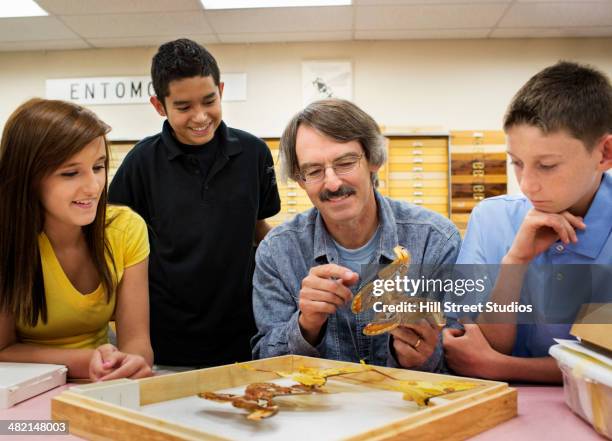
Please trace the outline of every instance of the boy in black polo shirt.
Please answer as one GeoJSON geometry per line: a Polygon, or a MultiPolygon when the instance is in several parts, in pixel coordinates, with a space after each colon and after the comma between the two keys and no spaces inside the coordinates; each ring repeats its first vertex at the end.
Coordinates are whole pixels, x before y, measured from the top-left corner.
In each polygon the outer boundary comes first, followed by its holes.
{"type": "Polygon", "coordinates": [[[193,41],[182,39],[163,44],[153,58],[151,72],[156,96],[150,99],[157,112],[166,118],[161,133],[141,140],[127,155],[110,185],[109,198],[111,202],[128,205],[142,216],[148,224],[151,249],[149,272],[150,291],[151,335],[156,364],[175,366],[212,366],[251,359],[249,340],[256,331],[252,314],[251,289],[253,240],[260,241],[269,229],[264,219],[277,213],[280,207],[271,154],[264,142],[248,133],[227,127],[222,120],[221,98],[223,91],[218,65],[210,53],[193,41]]]}

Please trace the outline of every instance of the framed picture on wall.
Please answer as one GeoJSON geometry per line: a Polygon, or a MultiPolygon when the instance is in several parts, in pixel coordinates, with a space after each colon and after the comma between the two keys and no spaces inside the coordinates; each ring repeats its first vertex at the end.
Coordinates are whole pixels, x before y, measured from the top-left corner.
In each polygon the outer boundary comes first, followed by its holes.
{"type": "Polygon", "coordinates": [[[334,97],[352,100],[352,65],[351,61],[345,60],[311,60],[302,62],[302,85],[303,105],[305,106],[309,103],[316,100],[334,97]]]}

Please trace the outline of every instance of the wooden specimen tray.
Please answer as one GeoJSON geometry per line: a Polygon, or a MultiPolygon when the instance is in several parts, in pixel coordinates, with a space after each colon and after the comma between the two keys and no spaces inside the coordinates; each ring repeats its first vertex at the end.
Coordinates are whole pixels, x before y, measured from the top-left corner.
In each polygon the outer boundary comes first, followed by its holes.
{"type": "MultiPolygon", "coordinates": [[[[376,368],[398,379],[429,381],[471,381],[479,384],[476,388],[431,399],[429,407],[419,408],[415,403],[403,400],[402,393],[381,388],[381,375],[372,370],[330,378],[325,387],[328,393],[275,398],[280,407],[278,414],[260,421],[247,420],[245,411],[224,403],[211,402],[197,397],[198,393],[209,391],[241,393],[246,385],[256,382],[273,382],[285,385],[292,380],[282,379],[272,372],[253,371],[235,364],[135,380],[119,380],[76,387],[63,392],[52,400],[51,411],[53,420],[69,420],[70,433],[91,440],[111,439],[126,440],[192,440],[265,439],[370,440],[414,439],[425,440],[461,440],[477,434],[517,415],[517,392],[505,383],[466,379],[450,376],[399,369],[376,368]]],[[[337,368],[355,364],[307,357],[288,355],[241,364],[264,370],[292,372],[302,367],[337,368]]]]}

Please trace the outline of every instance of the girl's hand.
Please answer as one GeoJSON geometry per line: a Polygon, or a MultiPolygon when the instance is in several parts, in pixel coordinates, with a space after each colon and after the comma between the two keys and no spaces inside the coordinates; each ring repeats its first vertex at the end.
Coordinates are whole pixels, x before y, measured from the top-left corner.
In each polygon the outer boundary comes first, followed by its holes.
{"type": "Polygon", "coordinates": [[[89,368],[90,378],[94,381],[104,381],[122,378],[131,378],[133,379],[146,377],[152,375],[152,369],[141,355],[131,354],[122,352],[112,345],[106,344],[96,348],[91,359],[89,368]]]}

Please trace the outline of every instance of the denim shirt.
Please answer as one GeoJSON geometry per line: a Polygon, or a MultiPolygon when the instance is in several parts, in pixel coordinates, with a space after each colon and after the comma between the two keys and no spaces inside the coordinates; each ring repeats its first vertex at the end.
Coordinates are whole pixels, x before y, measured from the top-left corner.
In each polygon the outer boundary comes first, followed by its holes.
{"type": "MultiPolygon", "coordinates": [[[[391,351],[389,333],[371,337],[363,334],[363,329],[371,320],[373,312],[369,311],[356,315],[351,312],[349,304],[328,317],[320,343],[315,347],[303,338],[298,322],[299,314],[299,297],[302,281],[314,266],[338,262],[338,253],[317,209],[312,208],[271,231],[259,245],[256,256],[256,266],[253,282],[253,307],[258,333],[251,341],[254,359],[293,354],[356,362],[362,359],[371,364],[399,367],[391,351]]],[[[375,193],[381,232],[374,261],[385,264],[396,258],[393,248],[400,244],[411,253],[411,264],[427,264],[433,273],[429,277],[436,277],[434,268],[455,263],[460,247],[460,237],[457,228],[446,218],[429,210],[401,201],[393,200],[375,193]]],[[[441,337],[436,348],[430,359],[417,369],[438,372],[443,364],[441,337]]],[[[360,290],[363,280],[351,288],[353,294],[360,290]]]]}

